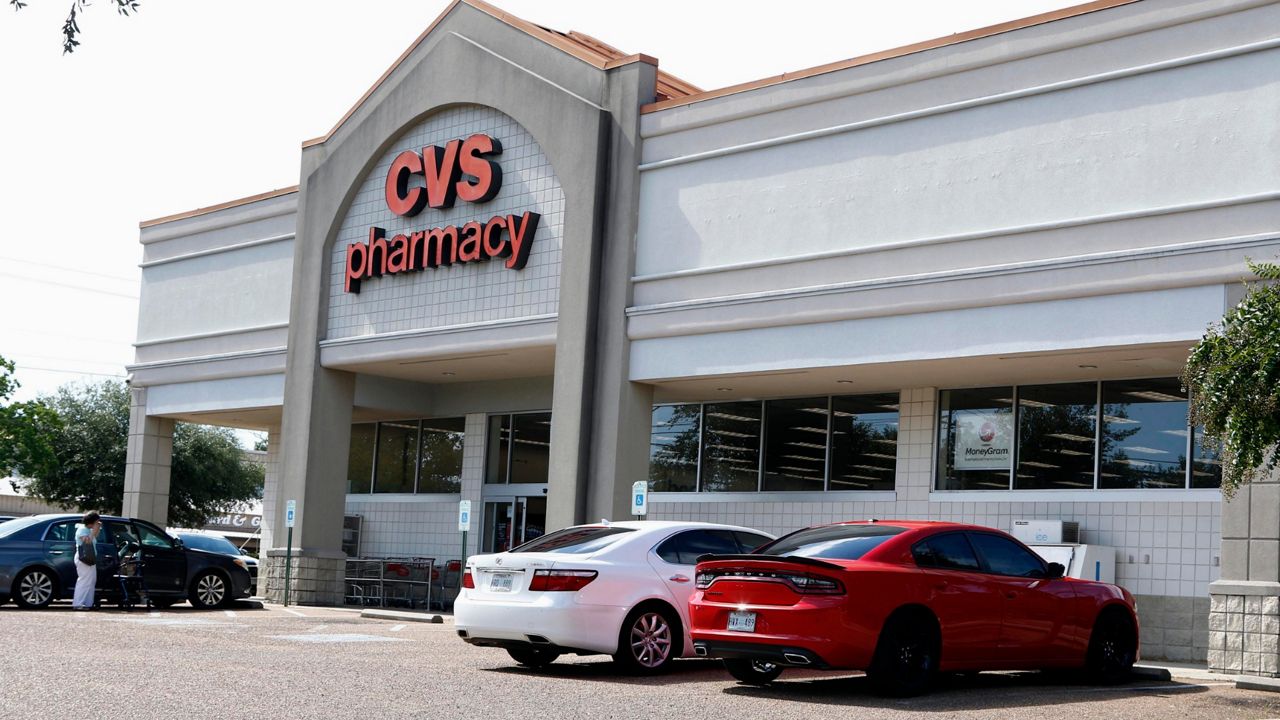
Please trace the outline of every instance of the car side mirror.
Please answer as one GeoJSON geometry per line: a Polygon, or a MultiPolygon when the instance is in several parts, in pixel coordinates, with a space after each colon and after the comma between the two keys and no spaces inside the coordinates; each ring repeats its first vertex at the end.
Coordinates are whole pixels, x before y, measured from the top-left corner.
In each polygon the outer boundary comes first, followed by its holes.
{"type": "Polygon", "coordinates": [[[184,549],[184,544],[181,538],[177,538],[173,538],[175,549],[184,549]]]}
{"type": "Polygon", "coordinates": [[[1053,562],[1049,562],[1047,569],[1047,579],[1058,579],[1064,577],[1066,568],[1061,563],[1053,562]]]}

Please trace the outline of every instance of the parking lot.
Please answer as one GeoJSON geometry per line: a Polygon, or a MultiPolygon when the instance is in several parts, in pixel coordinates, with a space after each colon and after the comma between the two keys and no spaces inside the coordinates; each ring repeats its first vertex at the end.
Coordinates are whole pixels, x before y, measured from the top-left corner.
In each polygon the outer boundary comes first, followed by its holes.
{"type": "Polygon", "coordinates": [[[183,605],[166,611],[124,613],[111,609],[79,614],[63,602],[45,611],[21,611],[9,605],[0,608],[0,631],[6,656],[0,667],[0,714],[7,719],[63,717],[394,718],[643,718],[688,716],[750,718],[841,716],[864,718],[953,717],[976,718],[1263,718],[1280,717],[1280,695],[1238,690],[1226,682],[1144,680],[1113,688],[1088,687],[1049,679],[1037,674],[989,674],[949,680],[930,696],[901,701],[870,696],[861,677],[792,671],[768,689],[736,685],[714,661],[684,660],[672,674],[652,679],[617,676],[607,657],[563,658],[545,671],[517,668],[501,650],[474,648],[458,641],[449,622],[442,625],[363,619],[353,612],[333,609],[241,606],[230,610],[197,611],[183,605]]]}

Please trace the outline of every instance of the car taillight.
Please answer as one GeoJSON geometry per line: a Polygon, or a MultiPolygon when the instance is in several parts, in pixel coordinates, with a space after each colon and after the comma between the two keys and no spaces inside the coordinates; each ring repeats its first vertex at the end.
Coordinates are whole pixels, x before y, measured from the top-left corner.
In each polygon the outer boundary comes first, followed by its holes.
{"type": "Polygon", "coordinates": [[[475,587],[473,576],[470,570],[464,572],[462,580],[462,587],[468,589],[474,589],[475,587]]]}
{"type": "Polygon", "coordinates": [[[845,592],[843,585],[836,580],[820,576],[797,573],[745,570],[710,570],[697,573],[694,585],[699,589],[707,589],[718,579],[722,578],[749,581],[762,581],[785,582],[801,594],[841,594],[845,592]]]}
{"type": "Polygon", "coordinates": [[[530,591],[577,591],[584,587],[595,579],[598,573],[592,570],[536,570],[529,587],[530,591]]]}
{"type": "Polygon", "coordinates": [[[839,594],[844,592],[843,586],[837,581],[827,578],[810,575],[789,574],[780,576],[804,594],[839,594]]]}

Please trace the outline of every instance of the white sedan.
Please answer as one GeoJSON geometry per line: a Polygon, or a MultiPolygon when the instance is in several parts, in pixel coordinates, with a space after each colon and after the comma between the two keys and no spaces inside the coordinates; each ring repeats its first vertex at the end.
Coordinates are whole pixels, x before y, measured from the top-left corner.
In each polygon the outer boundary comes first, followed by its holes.
{"type": "Polygon", "coordinates": [[[640,675],[663,672],[675,658],[694,656],[688,625],[688,602],[693,591],[694,567],[699,556],[706,554],[743,554],[771,540],[771,536],[750,528],[695,522],[627,521],[575,526],[547,534],[504,553],[474,556],[467,561],[462,590],[454,605],[454,623],[459,636],[469,644],[504,648],[517,663],[532,667],[544,666],[563,654],[610,654],[623,669],[640,675]]]}

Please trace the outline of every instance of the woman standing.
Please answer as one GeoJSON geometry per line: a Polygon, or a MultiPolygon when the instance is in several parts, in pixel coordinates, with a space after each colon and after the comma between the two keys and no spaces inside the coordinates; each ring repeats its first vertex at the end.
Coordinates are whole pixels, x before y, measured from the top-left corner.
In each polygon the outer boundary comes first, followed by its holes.
{"type": "Polygon", "coordinates": [[[79,610],[89,610],[94,608],[94,595],[97,578],[96,555],[96,539],[101,528],[100,514],[94,510],[85,514],[75,533],[75,565],[77,572],[77,581],[75,586],[72,608],[79,610]]]}

